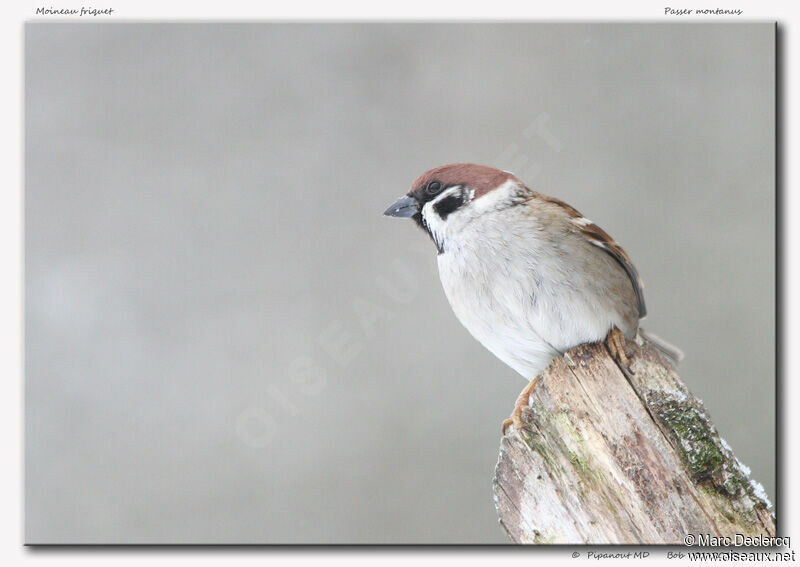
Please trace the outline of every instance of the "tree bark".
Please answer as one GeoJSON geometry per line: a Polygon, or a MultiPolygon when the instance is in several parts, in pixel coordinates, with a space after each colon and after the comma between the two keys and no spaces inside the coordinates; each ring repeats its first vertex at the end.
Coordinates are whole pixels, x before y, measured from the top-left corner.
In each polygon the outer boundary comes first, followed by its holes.
{"type": "Polygon", "coordinates": [[[501,525],[515,543],[630,544],[684,544],[687,534],[721,536],[775,536],[775,518],[762,487],[749,477],[750,470],[739,462],[715,428],[701,402],[687,390],[669,359],[653,345],[641,339],[625,343],[630,365],[628,369],[615,361],[604,344],[580,345],[552,362],[531,394],[530,407],[523,412],[521,432],[512,427],[502,439],[493,485],[495,502],[501,525]]]}

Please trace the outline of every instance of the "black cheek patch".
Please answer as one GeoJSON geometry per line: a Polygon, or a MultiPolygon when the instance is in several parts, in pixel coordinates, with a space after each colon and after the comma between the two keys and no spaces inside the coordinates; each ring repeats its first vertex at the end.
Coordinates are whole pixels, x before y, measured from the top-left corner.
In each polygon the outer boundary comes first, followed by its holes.
{"type": "Polygon", "coordinates": [[[449,196],[436,203],[434,206],[435,211],[444,221],[448,215],[460,208],[464,203],[464,197],[461,193],[449,196]]]}

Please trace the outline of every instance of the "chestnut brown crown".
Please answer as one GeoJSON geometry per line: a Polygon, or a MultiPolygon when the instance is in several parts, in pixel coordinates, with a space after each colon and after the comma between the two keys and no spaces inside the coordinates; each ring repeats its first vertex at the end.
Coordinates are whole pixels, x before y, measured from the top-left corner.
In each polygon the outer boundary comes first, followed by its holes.
{"type": "Polygon", "coordinates": [[[420,201],[425,202],[426,191],[430,183],[437,181],[445,188],[456,185],[465,185],[474,191],[474,199],[479,198],[509,180],[519,181],[513,174],[484,165],[468,163],[454,163],[444,165],[428,170],[415,180],[408,195],[416,197],[420,201]]]}

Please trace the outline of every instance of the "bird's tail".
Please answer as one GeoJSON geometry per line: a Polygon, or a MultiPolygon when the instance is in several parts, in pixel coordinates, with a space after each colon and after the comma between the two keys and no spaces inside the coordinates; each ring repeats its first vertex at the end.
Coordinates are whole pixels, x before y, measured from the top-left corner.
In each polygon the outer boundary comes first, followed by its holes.
{"type": "Polygon", "coordinates": [[[685,358],[683,351],[654,334],[645,330],[640,328],[639,333],[646,341],[652,344],[661,352],[665,355],[676,365],[685,358]]]}

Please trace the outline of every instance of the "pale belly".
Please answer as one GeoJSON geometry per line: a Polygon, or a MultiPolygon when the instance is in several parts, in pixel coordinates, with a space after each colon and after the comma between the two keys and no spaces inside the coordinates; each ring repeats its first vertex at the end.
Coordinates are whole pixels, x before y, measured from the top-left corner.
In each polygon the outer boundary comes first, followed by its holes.
{"type": "MultiPolygon", "coordinates": [[[[570,287],[546,280],[530,269],[530,263],[518,271],[508,262],[494,265],[462,253],[458,255],[446,252],[438,256],[439,273],[445,293],[456,316],[473,337],[497,357],[528,380],[540,374],[554,358],[578,344],[603,340],[613,323],[588,300],[574,292],[570,287]]],[[[480,257],[496,257],[484,254],[480,257]]]]}

